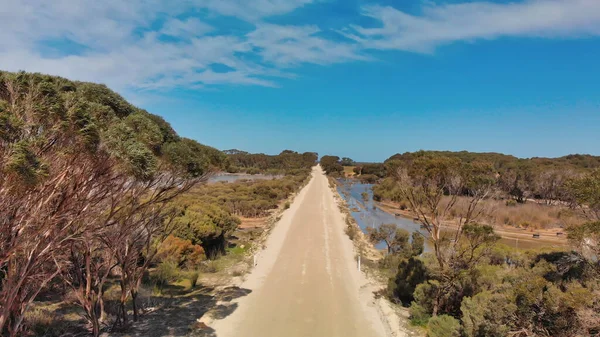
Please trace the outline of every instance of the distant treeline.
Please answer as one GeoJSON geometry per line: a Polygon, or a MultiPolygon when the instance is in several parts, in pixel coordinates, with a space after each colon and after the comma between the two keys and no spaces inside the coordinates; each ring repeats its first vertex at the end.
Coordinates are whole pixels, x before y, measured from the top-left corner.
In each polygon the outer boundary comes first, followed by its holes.
{"type": "Polygon", "coordinates": [[[293,172],[296,170],[310,168],[315,165],[318,159],[318,154],[314,152],[299,153],[291,150],[283,150],[279,155],[254,154],[243,151],[233,149],[224,151],[227,156],[229,163],[227,171],[231,173],[242,172],[253,174],[260,173],[272,173],[277,174],[293,172]]]}
{"type": "MultiPolygon", "coordinates": [[[[434,151],[419,151],[411,153],[397,154],[387,159],[384,163],[386,177],[392,178],[396,173],[398,167],[414,161],[418,158],[425,156],[454,159],[464,164],[491,165],[496,173],[496,182],[498,189],[516,201],[521,203],[531,198],[545,200],[549,203],[556,201],[572,201],[572,196],[568,190],[567,181],[600,168],[600,157],[596,156],[575,154],[557,158],[535,158],[523,159],[507,155],[495,153],[485,153],[434,151]]],[[[379,188],[378,193],[380,197],[394,199],[393,195],[387,194],[393,191],[389,188],[379,188]]],[[[386,185],[385,181],[382,186],[386,185]]]]}
{"type": "Polygon", "coordinates": [[[530,198],[541,199],[549,202],[561,200],[566,201],[571,197],[565,189],[567,180],[571,179],[600,168],[600,156],[576,154],[557,158],[535,158],[524,159],[497,153],[476,153],[464,151],[459,152],[441,151],[419,151],[392,155],[382,163],[355,163],[350,160],[341,160],[336,156],[324,156],[320,161],[322,166],[329,175],[338,176],[343,176],[343,168],[349,162],[353,163],[355,175],[362,181],[368,183],[380,182],[375,189],[375,198],[398,201],[398,197],[394,190],[393,178],[399,166],[412,162],[421,157],[448,158],[464,164],[479,164],[490,165],[496,174],[498,188],[518,202],[524,202],[530,198]]]}

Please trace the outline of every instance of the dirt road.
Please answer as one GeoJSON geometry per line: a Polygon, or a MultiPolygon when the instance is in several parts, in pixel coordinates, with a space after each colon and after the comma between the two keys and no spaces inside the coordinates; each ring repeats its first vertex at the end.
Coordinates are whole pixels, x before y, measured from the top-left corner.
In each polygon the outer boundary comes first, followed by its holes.
{"type": "Polygon", "coordinates": [[[257,266],[241,286],[252,291],[248,296],[240,298],[236,310],[229,316],[212,324],[218,337],[308,337],[358,337],[385,336],[385,329],[373,304],[372,295],[364,285],[366,281],[356,267],[352,243],[343,232],[344,222],[326,178],[320,167],[314,167],[312,180],[299,194],[273,230],[267,242],[267,248],[260,253],[257,266]]]}

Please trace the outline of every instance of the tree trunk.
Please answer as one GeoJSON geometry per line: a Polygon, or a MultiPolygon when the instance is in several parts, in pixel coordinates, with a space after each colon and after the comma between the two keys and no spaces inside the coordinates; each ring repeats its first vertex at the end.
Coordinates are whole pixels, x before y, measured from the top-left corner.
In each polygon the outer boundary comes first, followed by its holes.
{"type": "Polygon", "coordinates": [[[126,304],[125,302],[121,302],[120,305],[120,310],[121,320],[122,326],[127,326],[128,324],[128,318],[126,304]]]}
{"type": "Polygon", "coordinates": [[[104,322],[106,318],[106,314],[104,308],[104,301],[102,297],[101,297],[99,301],[100,319],[99,317],[100,322],[104,322]]]}
{"type": "Polygon", "coordinates": [[[136,322],[138,321],[138,316],[137,301],[137,297],[138,295],[137,290],[132,289],[131,292],[132,301],[133,313],[133,321],[136,322]]]}
{"type": "MultiPolygon", "coordinates": [[[[0,313],[0,334],[1,336],[4,332],[6,323],[7,323],[7,316],[8,308],[3,308],[3,311],[1,315],[0,313]]],[[[5,305],[7,304],[2,304],[5,305]]]]}
{"type": "Polygon", "coordinates": [[[128,318],[126,306],[126,302],[128,294],[127,287],[125,281],[124,276],[125,278],[124,274],[121,278],[120,285],[121,289],[120,302],[120,317],[118,320],[123,324],[121,325],[126,326],[128,323],[128,318]]]}
{"type": "Polygon", "coordinates": [[[439,310],[439,301],[436,295],[436,300],[435,298],[434,303],[432,311],[432,317],[436,317],[439,310]]]}
{"type": "Polygon", "coordinates": [[[92,333],[94,337],[98,337],[100,334],[100,325],[98,320],[97,317],[94,317],[92,320],[92,333]]]}
{"type": "Polygon", "coordinates": [[[10,332],[10,336],[13,337],[19,336],[20,335],[19,331],[20,332],[21,325],[24,318],[24,312],[21,312],[18,316],[13,318],[14,322],[14,323],[10,332]]]}

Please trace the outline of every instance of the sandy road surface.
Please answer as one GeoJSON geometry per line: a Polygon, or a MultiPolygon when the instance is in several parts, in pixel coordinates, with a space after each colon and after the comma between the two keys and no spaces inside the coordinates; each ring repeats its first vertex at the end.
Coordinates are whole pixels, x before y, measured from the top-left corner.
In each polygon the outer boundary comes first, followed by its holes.
{"type": "Polygon", "coordinates": [[[344,224],[342,215],[337,207],[326,177],[320,167],[314,167],[312,180],[300,193],[274,229],[267,241],[267,248],[259,254],[258,264],[241,287],[253,290],[248,296],[239,299],[237,309],[229,316],[212,324],[218,337],[336,337],[358,337],[385,336],[385,329],[372,302],[372,295],[367,289],[363,276],[356,269],[352,244],[343,232],[344,224]]]}

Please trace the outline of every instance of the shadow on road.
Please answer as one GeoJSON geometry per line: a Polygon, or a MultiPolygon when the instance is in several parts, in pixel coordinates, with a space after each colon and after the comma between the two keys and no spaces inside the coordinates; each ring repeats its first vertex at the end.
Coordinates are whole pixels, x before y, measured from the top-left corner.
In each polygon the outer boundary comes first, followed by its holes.
{"type": "Polygon", "coordinates": [[[234,299],[248,295],[252,290],[236,287],[228,287],[220,290],[204,287],[184,296],[172,298],[163,298],[164,301],[156,311],[142,315],[139,321],[127,333],[109,334],[113,336],[131,337],[144,336],[154,337],[163,336],[191,336],[212,337],[216,336],[214,329],[199,321],[205,314],[219,320],[231,315],[238,307],[237,303],[229,303],[234,299]]]}

